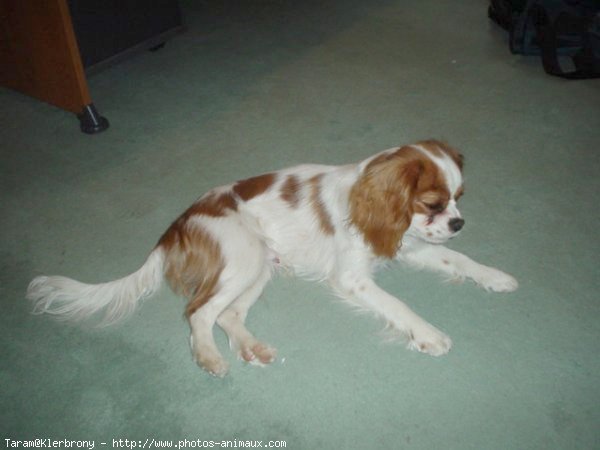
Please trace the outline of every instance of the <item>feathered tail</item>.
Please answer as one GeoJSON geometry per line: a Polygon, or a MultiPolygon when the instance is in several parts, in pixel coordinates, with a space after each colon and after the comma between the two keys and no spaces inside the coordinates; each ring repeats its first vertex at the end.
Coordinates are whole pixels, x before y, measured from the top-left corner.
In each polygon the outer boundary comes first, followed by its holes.
{"type": "Polygon", "coordinates": [[[60,319],[78,321],[89,318],[99,312],[103,311],[104,315],[99,324],[104,326],[112,324],[129,316],[135,309],[140,300],[151,295],[156,292],[162,283],[164,254],[162,247],[157,247],[152,252],[142,267],[132,274],[117,280],[100,284],[85,284],[69,278],[58,276],[41,276],[34,278],[28,287],[26,297],[34,303],[33,314],[49,313],[60,319]]]}

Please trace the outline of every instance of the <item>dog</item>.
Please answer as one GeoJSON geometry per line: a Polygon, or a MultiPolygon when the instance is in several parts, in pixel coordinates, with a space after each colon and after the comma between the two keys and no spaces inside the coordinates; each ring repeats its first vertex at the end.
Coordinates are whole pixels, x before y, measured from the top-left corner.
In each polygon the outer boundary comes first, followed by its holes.
{"type": "Polygon", "coordinates": [[[355,306],[373,312],[406,338],[407,348],[434,356],[445,355],[453,345],[449,337],[417,315],[404,303],[376,285],[372,275],[382,262],[396,260],[438,272],[455,279],[469,278],[488,291],[507,292],[517,290],[518,282],[511,276],[441,245],[461,232],[465,223],[456,205],[463,192],[463,156],[448,144],[437,140],[425,140],[416,143],[386,150],[355,164],[337,166],[302,165],[264,174],[213,189],[201,197],[170,225],[139,270],[119,280],[92,285],[57,276],[35,278],[28,287],[27,297],[34,302],[33,312],[53,314],[65,319],[80,320],[103,313],[102,324],[109,324],[124,318],[132,312],[141,299],[153,295],[165,278],[174,292],[188,299],[185,314],[191,327],[191,348],[196,362],[211,374],[222,378],[229,370],[212,337],[215,322],[227,333],[230,345],[242,360],[259,365],[271,363],[276,359],[276,350],[258,340],[245,326],[246,316],[274,272],[280,268],[301,276],[327,282],[338,296],[355,306]]]}

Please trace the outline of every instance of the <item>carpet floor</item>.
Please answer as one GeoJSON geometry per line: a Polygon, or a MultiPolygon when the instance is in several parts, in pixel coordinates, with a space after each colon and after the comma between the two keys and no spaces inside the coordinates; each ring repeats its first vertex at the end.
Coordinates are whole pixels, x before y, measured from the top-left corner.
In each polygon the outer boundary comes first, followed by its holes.
{"type": "Polygon", "coordinates": [[[89,78],[96,108],[112,122],[108,131],[91,137],[80,132],[74,115],[6,89],[0,89],[0,224],[1,349],[0,354],[0,437],[7,446],[26,439],[89,440],[98,448],[133,447],[187,439],[189,447],[212,441],[220,448],[255,441],[295,449],[591,449],[600,447],[600,311],[599,304],[600,81],[568,82],[545,75],[538,58],[511,55],[506,34],[486,18],[487,1],[390,0],[224,1],[182,1],[187,31],[173,38],[159,51],[142,53],[89,78]],[[276,277],[250,312],[248,328],[278,349],[278,358],[270,367],[258,368],[237,361],[220,329],[214,334],[232,368],[224,380],[207,376],[192,360],[183,300],[164,287],[126,322],[107,328],[65,324],[32,313],[23,293],[32,277],[42,274],[59,274],[94,283],[116,279],[137,269],[171,221],[209,188],[286,166],[307,162],[338,164],[358,161],[380,150],[430,137],[445,139],[466,154],[466,194],[460,205],[467,227],[449,246],[517,277],[521,288],[510,294],[487,293],[471,283],[451,284],[436,275],[395,266],[377,274],[377,284],[408,302],[418,313],[451,335],[455,346],[447,356],[435,358],[408,351],[401,344],[382,342],[380,320],[353,312],[335,299],[326,286],[284,275],[276,277]]]}

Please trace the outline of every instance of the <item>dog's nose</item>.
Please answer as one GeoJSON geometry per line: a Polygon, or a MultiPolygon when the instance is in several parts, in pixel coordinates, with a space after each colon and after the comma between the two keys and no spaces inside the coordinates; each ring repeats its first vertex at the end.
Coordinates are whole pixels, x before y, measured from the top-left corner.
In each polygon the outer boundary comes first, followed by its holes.
{"type": "Polygon", "coordinates": [[[464,219],[460,218],[453,218],[455,219],[451,219],[448,223],[450,230],[455,233],[459,231],[463,228],[465,222],[464,219]]]}

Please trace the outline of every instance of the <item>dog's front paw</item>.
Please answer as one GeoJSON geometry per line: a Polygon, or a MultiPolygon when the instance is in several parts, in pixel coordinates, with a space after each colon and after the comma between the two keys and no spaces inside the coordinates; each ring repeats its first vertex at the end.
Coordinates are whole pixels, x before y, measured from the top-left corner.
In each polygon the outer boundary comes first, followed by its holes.
{"type": "Polygon", "coordinates": [[[473,280],[484,289],[495,292],[510,292],[515,291],[518,287],[518,281],[512,276],[494,268],[488,267],[483,267],[478,270],[478,273],[473,276],[473,280]]]}
{"type": "Polygon", "coordinates": [[[249,345],[242,346],[239,351],[239,357],[250,364],[261,365],[271,364],[275,359],[277,354],[277,350],[258,341],[249,345]]]}
{"type": "Polygon", "coordinates": [[[425,323],[425,324],[414,327],[408,333],[409,337],[408,348],[414,350],[434,356],[440,356],[448,353],[452,346],[452,341],[448,336],[429,324],[425,323]]]}

